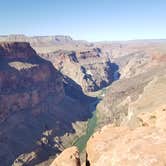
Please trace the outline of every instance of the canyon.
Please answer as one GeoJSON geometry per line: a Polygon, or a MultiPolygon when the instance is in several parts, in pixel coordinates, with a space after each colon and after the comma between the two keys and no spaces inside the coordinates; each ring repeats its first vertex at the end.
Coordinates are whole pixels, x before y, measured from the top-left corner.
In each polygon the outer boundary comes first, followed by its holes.
{"type": "Polygon", "coordinates": [[[166,100],[166,40],[146,40],[119,42],[96,42],[92,43],[85,41],[77,41],[68,36],[42,36],[28,37],[24,35],[11,35],[9,36],[0,36],[0,142],[0,163],[4,166],[50,166],[85,166],[99,166],[103,165],[114,166],[131,166],[135,165],[164,166],[166,162],[165,118],[166,100]]]}

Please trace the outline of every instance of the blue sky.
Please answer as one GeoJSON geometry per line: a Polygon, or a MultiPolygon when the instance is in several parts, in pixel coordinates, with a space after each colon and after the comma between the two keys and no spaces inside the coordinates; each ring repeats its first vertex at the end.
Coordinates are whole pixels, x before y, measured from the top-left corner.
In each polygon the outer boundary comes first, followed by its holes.
{"type": "Polygon", "coordinates": [[[0,0],[0,35],[13,34],[40,35],[69,35],[76,39],[81,39],[90,41],[117,40],[145,39],[158,38],[166,38],[166,0],[0,0]]]}

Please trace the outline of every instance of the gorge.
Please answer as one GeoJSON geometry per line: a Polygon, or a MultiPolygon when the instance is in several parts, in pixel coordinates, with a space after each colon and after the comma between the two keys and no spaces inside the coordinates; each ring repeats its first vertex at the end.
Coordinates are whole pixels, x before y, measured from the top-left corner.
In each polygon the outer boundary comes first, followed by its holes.
{"type": "Polygon", "coordinates": [[[0,148],[0,165],[5,166],[69,166],[78,166],[82,165],[91,166],[107,165],[124,166],[142,165],[157,166],[163,166],[166,161],[165,132],[165,107],[166,103],[165,98],[166,86],[166,40],[156,40],[119,42],[97,42],[91,43],[84,41],[77,41],[67,36],[61,36],[29,37],[22,35],[13,35],[11,36],[0,36],[0,148]],[[155,147],[155,150],[150,151],[151,147],[155,147]]]}

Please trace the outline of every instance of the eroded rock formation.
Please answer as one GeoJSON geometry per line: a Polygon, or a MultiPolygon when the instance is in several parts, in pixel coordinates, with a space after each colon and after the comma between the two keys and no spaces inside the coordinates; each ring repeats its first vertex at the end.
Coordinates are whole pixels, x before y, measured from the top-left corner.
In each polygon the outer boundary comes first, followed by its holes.
{"type": "Polygon", "coordinates": [[[94,48],[89,50],[81,51],[70,51],[72,52],[66,51],[62,51],[62,50],[51,53],[46,54],[42,54],[42,58],[43,57],[50,60],[54,65],[56,69],[60,71],[65,75],[66,75],[77,82],[83,89],[86,92],[92,91],[96,91],[111,84],[115,79],[115,75],[117,75],[117,80],[119,76],[118,71],[118,66],[110,61],[110,59],[106,56],[104,56],[99,48],[94,48]]]}

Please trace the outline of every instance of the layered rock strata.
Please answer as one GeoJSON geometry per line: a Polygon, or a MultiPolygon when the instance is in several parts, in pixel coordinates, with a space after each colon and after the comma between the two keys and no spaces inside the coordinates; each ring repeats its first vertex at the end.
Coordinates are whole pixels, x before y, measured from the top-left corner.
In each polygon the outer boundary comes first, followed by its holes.
{"type": "MultiPolygon", "coordinates": [[[[60,72],[56,70],[50,62],[43,59],[32,49],[29,43],[23,42],[6,42],[4,43],[0,43],[0,148],[0,165],[6,166],[11,165],[15,166],[26,165],[33,166],[37,164],[39,165],[45,162],[48,164],[52,161],[51,156],[55,157],[57,153],[61,152],[66,147],[70,146],[77,135],[83,133],[85,129],[87,119],[92,116],[89,111],[88,106],[78,98],[80,88],[74,95],[70,95],[70,89],[71,83],[67,81],[64,89],[63,75],[60,72]]],[[[85,102],[87,97],[81,94],[81,97],[85,98],[85,102]]],[[[71,86],[75,86],[74,82],[71,86]]]]}

